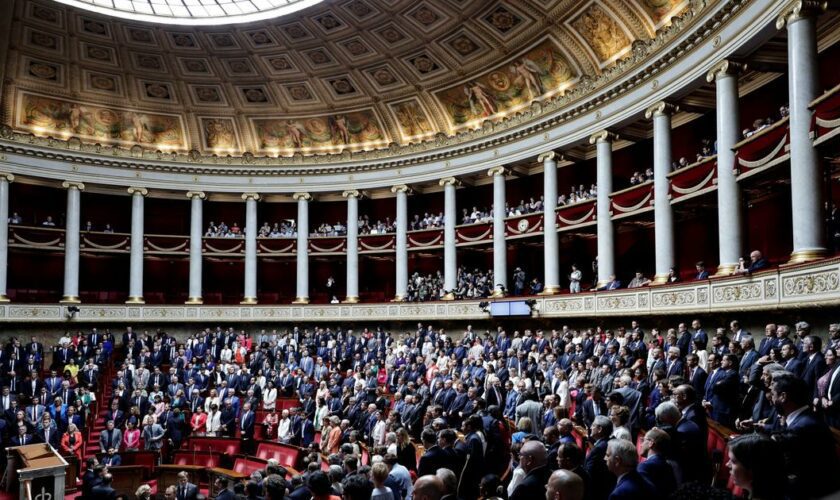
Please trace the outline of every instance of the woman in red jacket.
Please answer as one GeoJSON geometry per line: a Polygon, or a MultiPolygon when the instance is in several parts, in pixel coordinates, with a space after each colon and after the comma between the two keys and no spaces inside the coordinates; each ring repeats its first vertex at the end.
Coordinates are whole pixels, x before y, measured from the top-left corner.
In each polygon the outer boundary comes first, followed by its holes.
{"type": "Polygon", "coordinates": [[[198,406],[195,413],[192,416],[190,422],[193,434],[202,434],[206,432],[206,427],[207,415],[202,407],[198,406]]]}
{"type": "Polygon", "coordinates": [[[61,450],[66,455],[75,455],[81,462],[82,458],[82,450],[83,440],[81,432],[79,432],[75,424],[69,424],[67,430],[61,438],[61,450]]]}

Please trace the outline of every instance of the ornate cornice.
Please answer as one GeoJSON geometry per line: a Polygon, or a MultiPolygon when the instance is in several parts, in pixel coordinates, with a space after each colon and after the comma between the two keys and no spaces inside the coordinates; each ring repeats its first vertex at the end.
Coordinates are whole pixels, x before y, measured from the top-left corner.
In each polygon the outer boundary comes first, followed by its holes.
{"type": "Polygon", "coordinates": [[[706,81],[710,83],[714,82],[718,77],[727,76],[735,76],[746,70],[746,65],[741,63],[735,62],[728,59],[724,59],[710,70],[708,72],[706,76],[706,81]]]}
{"type": "Polygon", "coordinates": [[[66,181],[62,182],[62,187],[66,189],[70,189],[74,188],[80,190],[78,191],[82,191],[86,188],[85,187],[84,183],[76,181],[66,181]]]}
{"type": "Polygon", "coordinates": [[[440,186],[444,186],[451,185],[456,187],[461,185],[461,181],[460,181],[454,177],[446,177],[439,180],[439,184],[440,186]]]}
{"type": "Polygon", "coordinates": [[[148,195],[148,189],[143,187],[128,187],[127,190],[128,194],[134,195],[135,194],[139,194],[145,197],[146,196],[148,195]]]}
{"type": "Polygon", "coordinates": [[[347,198],[355,198],[357,199],[362,197],[363,193],[358,190],[347,190],[342,192],[342,197],[347,198]]]}
{"type": "Polygon", "coordinates": [[[410,187],[406,185],[402,184],[403,185],[396,185],[391,187],[390,191],[393,193],[397,193],[402,192],[408,194],[410,194],[412,191],[410,187]]]}
{"type": "Polygon", "coordinates": [[[797,20],[809,17],[814,17],[827,10],[828,6],[828,1],[806,0],[796,0],[785,7],[779,16],[776,21],[776,28],[780,30],[785,28],[791,23],[797,20]]]}
{"type": "Polygon", "coordinates": [[[293,176],[327,174],[345,174],[433,162],[496,147],[540,132],[599,107],[646,82],[692,48],[709,37],[740,8],[753,0],[730,0],[715,6],[718,10],[701,24],[695,22],[706,9],[704,1],[694,0],[690,9],[676,17],[651,40],[634,42],[630,56],[617,62],[597,77],[584,77],[569,91],[541,101],[535,101],[525,110],[496,122],[485,122],[481,128],[463,131],[449,137],[440,134],[429,140],[404,146],[393,144],[386,149],[325,155],[304,156],[298,153],[290,157],[258,157],[248,152],[239,157],[210,155],[168,153],[147,150],[133,151],[97,144],[82,144],[72,138],[66,141],[54,138],[41,138],[17,132],[6,126],[0,127],[0,138],[8,142],[0,145],[2,151],[64,161],[115,167],[199,175],[234,175],[293,176]],[[686,32],[690,25],[694,32],[666,51],[661,50],[686,32]],[[97,155],[94,160],[61,149],[97,155]],[[32,150],[31,146],[47,148],[50,151],[32,150]],[[277,166],[286,168],[259,168],[277,166]]]}
{"type": "Polygon", "coordinates": [[[15,177],[14,175],[10,173],[0,172],[0,179],[3,179],[10,183],[15,181],[15,177]]]}
{"type": "Polygon", "coordinates": [[[662,115],[671,115],[677,112],[679,108],[678,106],[664,101],[661,101],[649,107],[645,112],[646,119],[650,119],[655,116],[662,115]]]}
{"type": "Polygon", "coordinates": [[[540,163],[544,163],[548,161],[555,161],[558,155],[553,151],[547,151],[549,152],[541,153],[538,157],[538,162],[540,163]]]}

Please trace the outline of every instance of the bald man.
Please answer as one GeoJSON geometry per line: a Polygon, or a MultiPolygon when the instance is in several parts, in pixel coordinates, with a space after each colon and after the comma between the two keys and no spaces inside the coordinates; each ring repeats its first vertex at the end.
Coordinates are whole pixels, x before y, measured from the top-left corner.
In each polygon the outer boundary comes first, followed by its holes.
{"type": "Polygon", "coordinates": [[[546,500],[582,500],[584,497],[584,483],[581,477],[570,471],[561,469],[552,473],[549,479],[546,489],[546,500]]]}
{"type": "Polygon", "coordinates": [[[548,454],[545,446],[541,441],[531,440],[524,443],[520,452],[520,465],[526,475],[510,496],[510,500],[531,500],[542,496],[549,476],[551,472],[547,465],[547,460],[548,454]]]}
{"type": "Polygon", "coordinates": [[[441,479],[434,475],[425,475],[427,476],[422,476],[414,483],[413,496],[413,500],[440,500],[444,490],[444,485],[441,479]]]}

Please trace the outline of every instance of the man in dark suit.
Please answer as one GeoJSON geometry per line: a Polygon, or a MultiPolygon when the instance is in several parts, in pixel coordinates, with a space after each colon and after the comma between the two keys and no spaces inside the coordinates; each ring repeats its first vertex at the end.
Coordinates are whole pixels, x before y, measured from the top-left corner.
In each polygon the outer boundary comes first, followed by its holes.
{"type": "Polygon", "coordinates": [[[837,472],[840,468],[834,448],[834,441],[827,425],[810,408],[811,393],[803,379],[791,375],[781,374],[774,377],[771,387],[771,398],[774,405],[785,420],[782,433],[775,437],[784,444],[786,457],[794,479],[790,493],[793,498],[821,498],[835,495],[840,489],[837,472]]]}
{"type": "Polygon", "coordinates": [[[622,283],[617,279],[615,275],[610,275],[608,281],[601,286],[595,289],[598,291],[607,291],[619,289],[622,287],[622,283]]]}
{"type": "Polygon", "coordinates": [[[803,358],[804,367],[802,371],[802,377],[811,393],[816,393],[817,380],[826,372],[826,364],[824,356],[822,352],[822,341],[820,337],[812,335],[804,337],[802,344],[805,357],[803,358]]]}
{"type": "Polygon", "coordinates": [[[215,485],[217,493],[216,500],[236,500],[236,495],[229,488],[229,480],[222,476],[217,476],[215,481],[215,485]]]}
{"type": "Polygon", "coordinates": [[[591,397],[585,400],[581,408],[581,419],[584,426],[590,428],[596,416],[601,415],[607,415],[607,406],[605,401],[602,396],[601,389],[594,385],[591,389],[591,397]]]}
{"type": "Polygon", "coordinates": [[[545,494],[545,486],[551,471],[547,465],[547,450],[541,442],[534,440],[524,442],[520,452],[520,465],[526,474],[525,476],[510,496],[510,500],[532,500],[536,498],[542,498],[545,494]]]}
{"type": "Polygon", "coordinates": [[[433,429],[427,428],[422,431],[421,438],[425,451],[419,460],[417,476],[432,475],[440,468],[445,468],[449,461],[449,456],[437,443],[437,434],[433,429]]]}
{"type": "Polygon", "coordinates": [[[735,354],[727,354],[722,356],[721,366],[714,377],[710,377],[707,383],[707,399],[703,401],[704,406],[714,420],[731,429],[734,425],[739,387],[738,375],[735,368],[739,362],[735,354]],[[712,399],[708,398],[710,394],[712,399]]]}
{"type": "Polygon", "coordinates": [[[688,383],[678,387],[675,391],[677,405],[670,402],[660,404],[656,411],[658,425],[671,436],[673,456],[682,470],[684,482],[695,481],[708,482],[711,470],[709,466],[707,452],[707,440],[706,436],[694,419],[703,419],[705,424],[705,414],[700,406],[693,402],[693,389],[688,383]]]}
{"type": "Polygon", "coordinates": [[[589,497],[593,500],[605,500],[616,485],[616,477],[608,468],[605,461],[609,441],[613,431],[613,424],[607,416],[600,415],[595,418],[590,430],[590,436],[594,444],[584,463],[584,469],[591,479],[591,493],[589,497]]]}
{"type": "Polygon", "coordinates": [[[91,500],[111,500],[116,499],[116,493],[115,488],[111,487],[112,477],[111,473],[105,473],[102,477],[102,482],[91,489],[91,500]]]}
{"type": "Polygon", "coordinates": [[[636,448],[631,442],[621,439],[614,439],[607,444],[606,457],[607,467],[612,474],[619,478],[615,487],[609,496],[609,500],[622,500],[653,499],[662,498],[657,493],[656,488],[636,470],[638,463],[638,457],[636,448]]]}
{"type": "Polygon", "coordinates": [[[198,493],[198,487],[194,484],[189,482],[189,478],[187,473],[182,471],[178,473],[177,478],[178,478],[176,488],[176,500],[196,500],[198,493]]]}
{"type": "Polygon", "coordinates": [[[121,466],[121,456],[117,453],[117,449],[111,448],[102,458],[102,464],[109,466],[121,466]]]}
{"type": "Polygon", "coordinates": [[[656,488],[658,496],[662,498],[668,498],[676,489],[677,483],[674,471],[665,454],[670,447],[670,436],[663,430],[655,427],[646,433],[642,445],[641,454],[647,457],[645,461],[638,464],[637,471],[640,475],[656,488]]]}
{"type": "Polygon", "coordinates": [[[798,377],[801,377],[804,366],[803,362],[798,358],[796,350],[792,343],[789,342],[782,344],[780,348],[782,359],[781,363],[785,370],[793,374],[798,377]]]}
{"type": "Polygon", "coordinates": [[[707,372],[703,368],[699,366],[699,357],[695,354],[689,354],[686,358],[688,382],[694,389],[698,393],[703,393],[705,389],[705,386],[708,376],[707,372]]]}

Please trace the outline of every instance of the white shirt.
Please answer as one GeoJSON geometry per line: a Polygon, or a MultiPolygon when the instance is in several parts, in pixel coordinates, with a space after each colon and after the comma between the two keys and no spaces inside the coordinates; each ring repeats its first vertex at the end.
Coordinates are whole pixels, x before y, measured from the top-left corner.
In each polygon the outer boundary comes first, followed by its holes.
{"type": "Polygon", "coordinates": [[[280,419],[278,425],[278,440],[285,440],[289,439],[290,435],[290,426],[291,422],[289,418],[280,419]]]}

